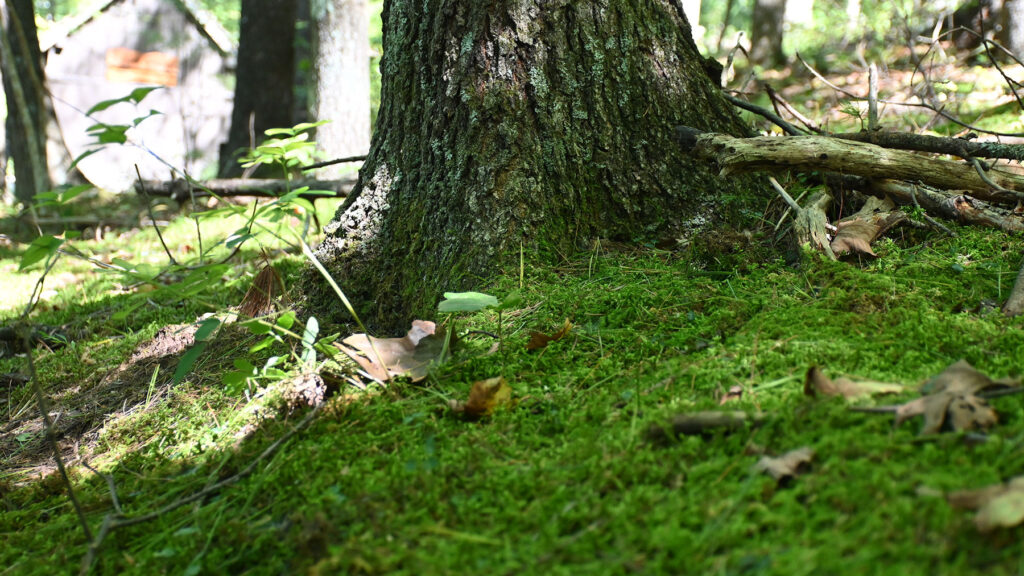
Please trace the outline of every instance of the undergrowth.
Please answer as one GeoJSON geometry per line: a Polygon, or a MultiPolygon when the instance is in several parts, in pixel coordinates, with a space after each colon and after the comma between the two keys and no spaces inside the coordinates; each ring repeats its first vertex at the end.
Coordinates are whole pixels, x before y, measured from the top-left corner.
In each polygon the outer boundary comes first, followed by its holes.
{"type": "MultiPolygon", "coordinates": [[[[503,348],[491,354],[488,335],[469,334],[455,357],[424,380],[335,394],[315,421],[257,467],[256,472],[204,499],[108,537],[96,557],[95,573],[307,573],[780,574],[876,573],[909,574],[1020,573],[1022,527],[981,535],[967,513],[950,508],[942,492],[991,484],[1019,474],[1024,465],[1024,416],[1019,395],[993,400],[1001,421],[982,443],[959,433],[920,438],[916,421],[893,429],[891,415],[852,413],[841,399],[813,400],[803,396],[803,374],[813,364],[829,372],[913,385],[962,358],[995,377],[1020,374],[1024,345],[1023,321],[1005,319],[991,304],[1003,301],[1015,276],[1024,242],[1000,233],[962,229],[959,236],[912,244],[893,239],[877,245],[878,260],[833,263],[809,256],[799,268],[779,262],[747,262],[719,271],[684,254],[645,249],[594,252],[556,263],[527,255],[524,276],[512,268],[484,289],[499,296],[520,290],[521,308],[503,313],[503,348]],[[745,393],[722,408],[766,413],[764,425],[658,445],[647,441],[643,431],[681,412],[718,408],[719,398],[736,385],[745,393]],[[514,404],[478,422],[451,413],[448,401],[464,399],[474,381],[503,375],[512,387],[514,404]],[[783,485],[750,469],[762,454],[780,454],[805,445],[817,450],[811,472],[783,485]],[[530,331],[553,332],[568,318],[575,325],[569,336],[531,353],[524,350],[530,331]]],[[[226,332],[185,381],[110,417],[94,441],[90,462],[112,478],[126,514],[146,513],[237,473],[304,414],[220,384],[234,357],[246,356],[254,337],[238,329],[226,332]]],[[[12,575],[75,572],[87,546],[59,481],[42,466],[28,473],[6,467],[0,478],[0,563],[12,575]]],[[[165,324],[192,322],[210,307],[154,302],[120,324],[105,324],[64,349],[37,352],[40,377],[56,399],[98,380],[165,324]]],[[[76,465],[72,478],[94,530],[112,505],[107,481],[76,465]]],[[[36,322],[59,322],[130,297],[117,294],[78,306],[72,298],[39,313],[36,322]]],[[[459,320],[462,328],[497,333],[497,314],[485,311],[459,320]]],[[[236,304],[245,284],[231,282],[213,304],[236,304]]],[[[286,275],[299,265],[294,255],[276,263],[286,275]]],[[[18,371],[20,359],[2,359],[0,372],[18,371]]],[[[278,343],[263,354],[289,354],[288,343],[278,343]]],[[[11,385],[7,403],[27,398],[11,385]]]]}

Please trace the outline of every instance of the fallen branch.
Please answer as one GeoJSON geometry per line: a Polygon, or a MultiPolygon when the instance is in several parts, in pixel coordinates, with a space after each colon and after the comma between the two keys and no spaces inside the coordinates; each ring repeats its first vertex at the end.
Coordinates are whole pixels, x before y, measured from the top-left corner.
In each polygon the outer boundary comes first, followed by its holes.
{"type": "Polygon", "coordinates": [[[996,203],[1013,204],[1024,200],[1024,177],[998,169],[992,169],[987,172],[989,179],[1006,190],[994,190],[981,178],[972,165],[952,162],[899,150],[886,149],[872,144],[820,136],[762,137],[740,138],[714,133],[704,133],[692,128],[681,126],[677,129],[677,139],[683,148],[702,158],[718,161],[723,176],[738,172],[761,171],[814,171],[856,175],[871,178],[919,181],[937,188],[964,190],[976,198],[996,203]]]}
{"type": "MultiPolygon", "coordinates": [[[[345,197],[355,185],[357,177],[353,176],[339,180],[317,180],[303,179],[291,181],[280,179],[212,179],[192,187],[196,197],[206,197],[212,194],[223,197],[251,196],[264,197],[279,197],[288,191],[307,186],[311,192],[320,191],[334,192],[332,195],[309,193],[300,194],[300,197],[310,200],[327,197],[345,197]]],[[[143,185],[146,193],[150,196],[167,197],[179,202],[189,199],[189,183],[181,178],[168,181],[146,181],[143,185]]],[[[143,193],[138,181],[135,186],[136,193],[143,193]]]]}

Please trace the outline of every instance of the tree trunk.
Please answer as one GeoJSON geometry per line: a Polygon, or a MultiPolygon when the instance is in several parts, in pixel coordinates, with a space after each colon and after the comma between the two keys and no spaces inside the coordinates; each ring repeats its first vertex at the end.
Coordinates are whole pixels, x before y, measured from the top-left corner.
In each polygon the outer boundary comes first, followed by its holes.
{"type": "Polygon", "coordinates": [[[35,195],[50,188],[46,157],[46,112],[42,62],[31,0],[0,0],[0,32],[4,37],[0,46],[0,58],[4,69],[3,84],[8,110],[6,129],[10,150],[10,158],[14,161],[16,180],[15,198],[27,205],[31,203],[35,195]]]}
{"type": "Polygon", "coordinates": [[[751,49],[750,56],[753,61],[767,67],[773,67],[784,63],[783,42],[786,0],[754,0],[753,8],[751,17],[752,23],[751,49]]]}
{"type": "MultiPolygon", "coordinates": [[[[313,118],[331,122],[316,129],[316,141],[319,149],[330,159],[365,154],[370,146],[370,94],[368,16],[366,0],[314,0],[312,7],[314,27],[314,55],[313,118]]],[[[328,179],[338,178],[343,165],[333,165],[317,171],[317,177],[328,179]]]]}
{"type": "Polygon", "coordinates": [[[1002,45],[1019,58],[1024,57],[1024,0],[1005,0],[1002,5],[999,17],[999,21],[1001,26],[996,38],[1002,45]]]}
{"type": "Polygon", "coordinates": [[[220,177],[235,177],[243,173],[237,161],[242,151],[263,141],[265,129],[277,127],[290,127],[293,123],[292,113],[294,104],[293,85],[295,65],[294,48],[296,13],[296,0],[242,0],[241,7],[240,32],[235,92],[231,125],[227,142],[220,147],[220,177]]]}
{"type": "MultiPolygon", "coordinates": [[[[394,330],[419,315],[432,315],[442,291],[470,289],[521,249],[566,254],[598,237],[625,240],[683,238],[720,220],[722,199],[760,188],[744,178],[720,179],[712,167],[688,158],[673,141],[673,125],[689,121],[704,129],[743,135],[747,131],[705,72],[678,0],[575,2],[552,0],[536,3],[385,0],[383,16],[382,100],[378,126],[356,188],[336,215],[318,255],[346,293],[375,325],[394,330]]],[[[310,311],[333,320],[349,320],[322,282],[313,281],[311,271],[304,280],[310,311]]]]}

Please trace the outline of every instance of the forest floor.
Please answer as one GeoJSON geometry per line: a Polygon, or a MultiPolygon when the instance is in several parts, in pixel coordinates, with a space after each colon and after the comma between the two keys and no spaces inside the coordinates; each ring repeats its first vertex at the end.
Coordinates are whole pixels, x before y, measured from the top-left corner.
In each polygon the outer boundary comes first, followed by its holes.
{"type": "MultiPolygon", "coordinates": [[[[382,386],[349,370],[345,359],[323,366],[337,327],[324,326],[303,344],[303,320],[275,311],[264,325],[232,321],[233,312],[262,268],[263,250],[287,286],[308,262],[293,248],[264,232],[226,264],[150,278],[168,259],[152,227],[128,226],[74,242],[93,262],[63,256],[48,274],[31,322],[57,331],[30,354],[37,379],[53,403],[50,412],[81,510],[94,538],[116,508],[121,522],[92,551],[53,460],[35,402],[26,355],[0,350],[0,575],[70,573],[89,557],[97,574],[489,573],[588,574],[647,573],[728,574],[1018,574],[1024,571],[1024,528],[1012,521],[1023,500],[1015,491],[994,516],[963,509],[964,491],[1006,482],[1024,471],[1024,407],[1020,394],[989,399],[997,418],[986,431],[959,429],[954,413],[940,433],[923,434],[922,415],[896,425],[893,413],[856,412],[851,406],[896,406],[936,391],[923,385],[961,359],[995,379],[1020,378],[1024,354],[1024,319],[1006,319],[999,311],[1019,269],[1024,239],[998,231],[955,227],[956,237],[934,230],[897,229],[873,246],[878,258],[833,262],[806,253],[795,266],[772,254],[775,221],[754,217],[747,231],[716,231],[671,250],[603,242],[573,257],[527,252],[481,290],[501,299],[516,292],[522,300],[500,314],[492,310],[438,317],[462,337],[449,360],[417,383],[401,377],[382,386]],[[674,434],[673,421],[703,411],[742,412],[740,425],[674,434]],[[806,378],[813,366],[831,378],[871,379],[858,399],[823,396],[827,381],[806,378]],[[316,411],[307,406],[312,338],[322,338],[315,365],[325,376],[312,387],[329,397],[316,411]],[[489,413],[475,416],[463,403],[497,377],[489,413]],[[183,379],[174,384],[175,367],[198,340],[204,349],[183,379]],[[785,464],[768,459],[800,451],[800,465],[771,476],[785,464]],[[103,272],[94,262],[133,264],[132,275],[103,272]]],[[[17,271],[28,245],[9,238],[0,247],[0,325],[17,320],[43,270],[17,271]]],[[[193,220],[178,216],[162,229],[170,252],[183,261],[200,251],[193,220]]],[[[239,227],[229,219],[202,223],[207,246],[239,227]]],[[[145,210],[122,200],[120,214],[137,222],[145,210]]],[[[321,201],[317,207],[325,222],[335,205],[321,201]]],[[[968,412],[989,414],[975,397],[968,412]]]]}

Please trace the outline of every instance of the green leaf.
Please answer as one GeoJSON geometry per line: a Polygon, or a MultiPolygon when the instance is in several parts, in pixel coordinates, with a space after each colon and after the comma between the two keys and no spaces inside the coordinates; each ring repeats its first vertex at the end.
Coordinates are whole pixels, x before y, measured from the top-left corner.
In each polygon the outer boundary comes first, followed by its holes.
{"type": "Polygon", "coordinates": [[[522,302],[522,297],[519,291],[513,291],[507,295],[501,302],[499,309],[504,310],[515,308],[520,306],[522,302]]]}
{"type": "Polygon", "coordinates": [[[257,319],[253,319],[242,323],[243,326],[249,329],[252,334],[257,335],[261,335],[268,334],[272,330],[271,326],[257,319]]]}
{"type": "Polygon", "coordinates": [[[252,363],[247,360],[243,358],[235,358],[233,362],[234,367],[240,371],[246,372],[250,375],[256,375],[256,367],[252,363]]]}
{"type": "Polygon", "coordinates": [[[230,371],[222,377],[222,384],[231,390],[235,390],[245,383],[250,376],[250,374],[244,371],[230,371]]]}
{"type": "Polygon", "coordinates": [[[140,123],[154,116],[158,115],[162,115],[162,113],[156,110],[150,110],[149,114],[133,119],[132,124],[133,127],[137,127],[140,123]]]}
{"type": "Polygon", "coordinates": [[[289,331],[294,323],[296,317],[295,312],[289,310],[284,313],[277,319],[276,324],[282,328],[289,331]]]}
{"type": "Polygon", "coordinates": [[[179,384],[190,371],[206,347],[207,343],[199,340],[195,345],[186,352],[181,358],[177,366],[172,380],[173,384],[179,384]]]}
{"type": "Polygon", "coordinates": [[[293,129],[296,132],[301,132],[332,122],[329,120],[320,120],[320,121],[309,123],[301,123],[294,126],[293,129]]]}
{"type": "Polygon", "coordinates": [[[308,320],[303,335],[302,344],[304,349],[301,358],[302,363],[309,366],[316,362],[316,354],[314,346],[319,329],[318,320],[312,316],[308,320]]]}
{"type": "Polygon", "coordinates": [[[142,87],[134,89],[127,98],[134,103],[141,103],[150,93],[163,88],[160,86],[155,86],[151,87],[142,87]]]}
{"type": "Polygon", "coordinates": [[[201,323],[195,334],[195,340],[200,341],[205,341],[209,340],[211,335],[220,327],[221,321],[214,317],[204,319],[201,323]]]}
{"type": "Polygon", "coordinates": [[[90,156],[102,150],[102,148],[93,148],[95,149],[88,150],[84,152],[74,159],[69,168],[70,171],[75,168],[81,161],[90,156]]]}
{"type": "Polygon", "coordinates": [[[455,293],[447,292],[443,294],[445,298],[438,306],[438,311],[442,313],[463,312],[472,312],[499,305],[498,299],[493,296],[487,294],[476,292],[465,292],[455,293]]]}
{"type": "Polygon", "coordinates": [[[272,335],[269,335],[260,342],[250,348],[248,352],[253,353],[263,350],[275,342],[276,337],[272,335]]]}
{"type": "Polygon", "coordinates": [[[66,203],[78,196],[84,192],[91,189],[93,185],[87,184],[83,184],[71,187],[61,193],[59,202],[66,203]]]}
{"type": "Polygon", "coordinates": [[[65,241],[50,235],[45,235],[34,239],[22,256],[19,266],[19,271],[23,270],[55,254],[60,247],[65,241]]]}

